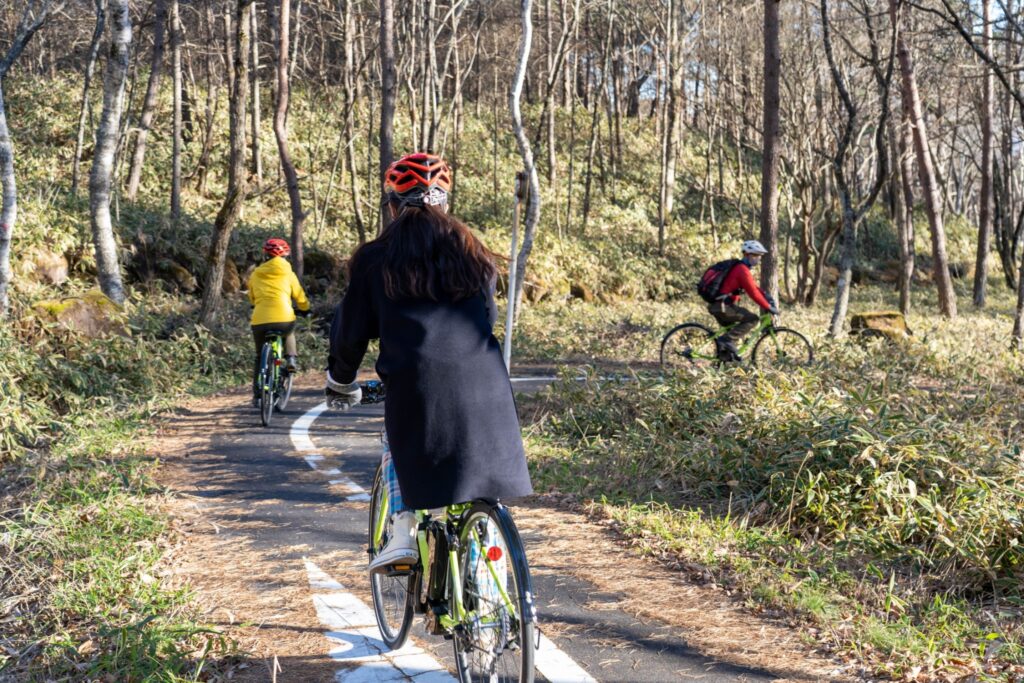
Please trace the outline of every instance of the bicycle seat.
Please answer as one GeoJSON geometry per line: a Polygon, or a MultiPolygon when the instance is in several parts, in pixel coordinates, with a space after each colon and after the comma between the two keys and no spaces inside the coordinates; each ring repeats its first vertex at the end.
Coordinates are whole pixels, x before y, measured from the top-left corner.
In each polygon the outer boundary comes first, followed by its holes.
{"type": "Polygon", "coordinates": [[[272,329],[264,332],[264,336],[267,337],[275,336],[282,337],[286,335],[285,331],[278,329],[272,329]]]}

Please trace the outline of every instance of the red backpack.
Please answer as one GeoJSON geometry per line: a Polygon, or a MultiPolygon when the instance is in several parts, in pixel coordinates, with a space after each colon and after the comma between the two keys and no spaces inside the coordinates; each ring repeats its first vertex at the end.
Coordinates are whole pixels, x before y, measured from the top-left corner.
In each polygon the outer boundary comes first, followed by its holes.
{"type": "Polygon", "coordinates": [[[728,259],[716,263],[706,270],[697,283],[697,292],[703,299],[709,303],[715,303],[728,293],[723,294],[720,290],[723,282],[733,267],[742,262],[737,259],[728,259]]]}

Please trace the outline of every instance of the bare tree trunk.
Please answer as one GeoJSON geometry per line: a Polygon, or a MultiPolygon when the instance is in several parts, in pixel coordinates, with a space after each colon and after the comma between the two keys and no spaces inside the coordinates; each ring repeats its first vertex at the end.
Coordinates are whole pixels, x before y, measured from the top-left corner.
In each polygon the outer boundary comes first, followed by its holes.
{"type": "Polygon", "coordinates": [[[11,242],[17,215],[17,193],[13,149],[7,122],[5,105],[3,96],[2,79],[0,79],[0,186],[2,186],[2,205],[0,205],[0,320],[7,316],[9,305],[8,291],[12,276],[10,265],[11,242]]]}
{"type": "Polygon", "coordinates": [[[179,0],[171,0],[172,63],[173,83],[172,162],[172,180],[171,185],[170,208],[171,219],[176,222],[180,219],[181,211],[181,168],[182,138],[182,71],[181,54],[182,28],[179,17],[179,0]]]}
{"type": "Polygon", "coordinates": [[[531,252],[540,215],[540,186],[531,146],[523,126],[520,102],[529,59],[532,41],[532,0],[520,0],[520,12],[522,32],[517,63],[510,92],[510,106],[513,128],[518,148],[528,180],[528,193],[522,245],[517,256],[517,270],[519,274],[514,291],[510,293],[510,305],[514,305],[517,312],[520,307],[527,264],[531,252]]]}
{"type": "Polygon", "coordinates": [[[277,99],[274,123],[274,130],[278,145],[282,169],[285,176],[290,203],[292,224],[291,229],[291,244],[294,267],[297,276],[301,279],[304,268],[303,228],[305,220],[305,214],[302,209],[297,174],[291,158],[288,143],[287,122],[290,94],[289,52],[290,0],[280,0],[279,17],[279,38],[277,72],[277,99]]]}
{"type": "MultiPolygon", "coordinates": [[[[973,292],[973,302],[976,307],[983,308],[986,303],[986,294],[988,262],[993,230],[993,149],[994,142],[993,127],[993,115],[994,85],[991,70],[986,64],[983,82],[981,123],[982,146],[981,161],[981,181],[979,201],[979,233],[973,292]]],[[[990,20],[991,0],[982,0],[983,18],[982,49],[989,52],[992,33],[990,20]]]]}
{"type": "Polygon", "coordinates": [[[927,130],[917,86],[913,62],[903,29],[906,24],[900,21],[899,0],[890,0],[890,15],[894,26],[900,26],[897,48],[903,85],[903,105],[913,125],[913,138],[920,180],[930,227],[934,264],[933,271],[938,294],[940,312],[948,318],[955,319],[957,315],[956,299],[948,266],[945,234],[942,215],[942,200],[940,196],[929,146],[927,130]]]}
{"type": "MultiPolygon", "coordinates": [[[[378,188],[383,181],[384,175],[394,158],[393,146],[396,87],[395,53],[394,42],[394,0],[380,0],[380,53],[381,75],[381,113],[379,135],[379,169],[378,188]]],[[[381,211],[381,228],[387,221],[386,212],[381,211]]]]}
{"type": "Polygon", "coordinates": [[[781,53],[779,43],[779,0],[764,0],[764,89],[762,174],[761,193],[762,197],[761,212],[760,240],[769,252],[763,258],[760,281],[761,287],[777,300],[778,296],[778,213],[779,188],[778,169],[779,162],[780,96],[779,92],[781,61],[781,53]]]}
{"type": "Polygon", "coordinates": [[[106,8],[106,0],[95,0],[96,20],[94,29],[90,44],[85,70],[76,141],[72,173],[71,195],[77,196],[81,161],[89,102],[90,98],[89,93],[105,26],[106,8]]]}
{"type": "Polygon", "coordinates": [[[900,251],[899,293],[901,313],[908,315],[911,309],[911,288],[915,262],[915,231],[913,217],[914,202],[912,181],[913,173],[911,156],[910,125],[904,116],[897,135],[894,148],[898,156],[898,171],[902,201],[902,208],[898,211],[900,251]]]}
{"type": "Polygon", "coordinates": [[[342,35],[345,65],[343,76],[343,95],[346,114],[345,119],[345,130],[346,144],[345,155],[358,237],[360,244],[366,240],[366,230],[361,203],[361,194],[355,148],[355,114],[356,92],[353,72],[355,68],[354,50],[355,28],[352,12],[353,0],[341,0],[342,26],[342,35]]]}
{"type": "Polygon", "coordinates": [[[599,83],[591,101],[591,118],[586,171],[584,182],[584,193],[582,209],[581,231],[585,231],[587,227],[591,205],[593,166],[597,146],[600,135],[599,124],[600,117],[599,112],[601,101],[605,94],[606,88],[606,78],[609,68],[614,21],[614,0],[608,0],[607,31],[604,43],[599,83]]]}
{"type": "Polygon", "coordinates": [[[110,51],[104,77],[104,105],[96,136],[96,146],[89,183],[91,223],[100,288],[104,294],[118,304],[123,303],[125,296],[119,266],[116,240],[114,235],[110,209],[113,167],[119,128],[121,121],[132,34],[132,28],[128,0],[111,0],[110,51]]]}
{"type": "Polygon", "coordinates": [[[216,217],[207,262],[208,267],[199,317],[200,324],[211,326],[219,311],[222,295],[223,278],[228,246],[232,232],[241,212],[247,188],[246,165],[246,115],[248,106],[249,68],[249,23],[246,15],[253,0],[237,0],[234,19],[235,31],[235,72],[232,79],[233,85],[229,111],[230,151],[228,185],[224,202],[216,217]]]}
{"type": "MultiPolygon", "coordinates": [[[[214,124],[218,101],[219,82],[214,80],[214,56],[207,49],[205,57],[205,66],[207,74],[207,92],[204,116],[204,140],[200,156],[193,174],[198,176],[196,184],[197,191],[204,195],[206,191],[206,180],[208,175],[214,136],[214,124]]],[[[208,40],[208,44],[213,44],[216,31],[212,5],[207,4],[204,14],[208,40]]]]}
{"type": "Polygon", "coordinates": [[[255,1],[251,7],[249,16],[251,37],[251,95],[252,99],[251,116],[251,170],[255,177],[258,186],[263,184],[263,173],[260,131],[261,108],[260,101],[259,70],[259,48],[257,10],[255,1]]]}
{"type": "Polygon", "coordinates": [[[666,21],[668,36],[666,43],[665,54],[668,75],[667,94],[665,105],[665,121],[662,132],[661,159],[661,176],[660,181],[658,227],[658,252],[663,254],[668,230],[671,224],[674,205],[675,173],[677,153],[680,138],[679,121],[682,102],[683,68],[681,56],[681,39],[679,35],[678,6],[676,0],[669,0],[666,21]]]}
{"type": "Polygon", "coordinates": [[[225,8],[223,19],[225,34],[224,50],[227,79],[227,89],[229,94],[234,92],[235,54],[234,43],[236,35],[235,28],[233,25],[233,14],[236,10],[235,4],[236,0],[225,0],[225,8]]]}
{"type": "Polygon", "coordinates": [[[156,110],[160,83],[163,71],[164,35],[167,16],[166,0],[155,0],[154,33],[150,72],[146,92],[144,97],[134,151],[129,171],[128,183],[125,198],[130,201],[135,201],[140,183],[148,136],[156,110]]]}

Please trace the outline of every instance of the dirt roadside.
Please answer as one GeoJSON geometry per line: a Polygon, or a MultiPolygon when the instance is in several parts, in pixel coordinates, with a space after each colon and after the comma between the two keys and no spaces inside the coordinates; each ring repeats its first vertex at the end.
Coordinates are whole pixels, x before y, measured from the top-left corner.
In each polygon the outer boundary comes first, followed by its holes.
{"type": "MultiPolygon", "coordinates": [[[[216,450],[214,435],[252,433],[253,417],[239,407],[246,401],[243,389],[188,403],[178,414],[163,421],[148,450],[162,462],[156,478],[169,491],[165,508],[170,517],[173,546],[165,560],[166,581],[173,586],[190,588],[202,618],[237,642],[241,655],[223,669],[224,677],[239,681],[332,681],[339,666],[326,656],[329,647],[311,601],[308,581],[300,557],[307,556],[368,602],[365,577],[353,569],[361,561],[347,552],[313,551],[297,532],[289,542],[270,547],[254,539],[272,522],[260,513],[261,501],[246,502],[238,494],[245,482],[226,480],[217,464],[226,456],[216,450]]],[[[568,508],[558,496],[547,495],[516,508],[516,520],[524,534],[534,539],[529,548],[532,572],[572,577],[594,587],[590,607],[597,610],[617,610],[645,623],[660,622],[664,640],[681,640],[716,661],[759,669],[785,681],[851,681],[837,661],[814,652],[798,631],[753,614],[721,590],[691,583],[687,577],[653,559],[640,557],[613,529],[568,508]]],[[[627,663],[636,648],[628,639],[611,640],[606,645],[627,663]]],[[[326,502],[298,502],[308,517],[327,512],[326,502]]],[[[570,634],[571,626],[547,622],[545,632],[570,634]]],[[[594,676],[601,680],[600,666],[588,666],[594,676]]],[[[645,680],[642,670],[637,672],[637,681],[645,680]]],[[[299,384],[312,386],[312,377],[299,384]]]]}

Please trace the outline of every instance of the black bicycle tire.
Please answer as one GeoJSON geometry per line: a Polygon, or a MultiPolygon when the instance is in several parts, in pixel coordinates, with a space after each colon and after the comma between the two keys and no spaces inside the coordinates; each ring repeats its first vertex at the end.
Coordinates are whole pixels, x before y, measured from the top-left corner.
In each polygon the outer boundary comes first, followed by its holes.
{"type": "MultiPolygon", "coordinates": [[[[520,619],[520,633],[519,640],[522,661],[518,683],[535,683],[535,655],[537,622],[529,567],[521,537],[509,511],[502,504],[485,501],[476,501],[463,515],[458,526],[458,534],[460,541],[459,558],[465,593],[465,583],[468,577],[463,560],[463,549],[469,547],[463,537],[471,520],[482,513],[494,520],[503,536],[514,576],[517,592],[515,599],[519,607],[520,619]]],[[[452,641],[459,683],[474,683],[473,679],[468,677],[459,647],[460,635],[456,634],[452,641]]]]}
{"type": "MultiPolygon", "coordinates": [[[[790,334],[796,336],[806,346],[808,353],[806,362],[798,365],[801,367],[805,367],[814,363],[814,351],[813,346],[809,340],[801,333],[791,328],[781,327],[777,327],[773,330],[775,334],[790,334]]],[[[751,365],[758,366],[758,353],[762,343],[771,336],[770,330],[765,330],[757,341],[751,353],[751,365]]]]}
{"type": "MultiPolygon", "coordinates": [[[[698,329],[704,332],[710,338],[714,337],[714,331],[701,323],[691,322],[685,322],[674,327],[665,334],[661,341],[659,355],[659,361],[660,367],[664,370],[670,367],[666,364],[665,349],[671,337],[684,328],[689,328],[698,329]]],[[[695,365],[691,359],[691,365],[695,365]]]]}
{"type": "Polygon", "coordinates": [[[271,369],[270,366],[273,361],[273,351],[270,343],[265,343],[261,349],[260,370],[259,376],[260,388],[260,405],[261,421],[264,427],[269,426],[273,412],[274,395],[267,376],[271,369]]]}
{"type": "Polygon", "coordinates": [[[286,371],[281,374],[281,388],[275,406],[278,412],[284,412],[286,409],[290,400],[294,376],[292,373],[286,371]]]}
{"type": "MultiPolygon", "coordinates": [[[[416,574],[412,572],[409,576],[407,587],[407,598],[402,622],[397,632],[393,632],[382,613],[383,608],[380,584],[380,575],[371,574],[370,579],[373,608],[382,640],[391,650],[397,650],[404,646],[408,641],[414,618],[416,574]]],[[[383,476],[382,467],[378,465],[371,491],[371,498],[369,507],[368,540],[369,557],[372,561],[374,556],[373,539],[373,531],[380,493],[383,488],[383,476]]]]}

